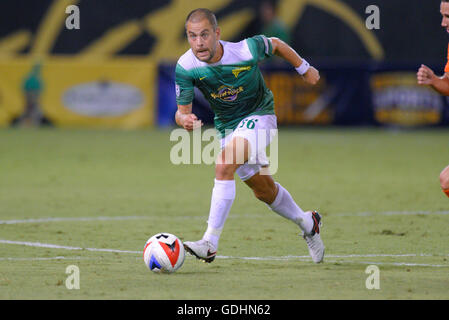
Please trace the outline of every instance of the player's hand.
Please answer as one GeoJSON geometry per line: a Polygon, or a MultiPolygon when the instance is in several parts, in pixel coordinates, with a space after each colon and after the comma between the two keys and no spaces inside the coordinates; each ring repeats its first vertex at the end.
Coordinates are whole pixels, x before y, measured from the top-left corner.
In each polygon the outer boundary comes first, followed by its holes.
{"type": "Polygon", "coordinates": [[[202,121],[198,119],[196,115],[192,113],[188,114],[183,115],[182,125],[184,129],[190,131],[200,127],[203,125],[202,121]]]}
{"type": "Polygon", "coordinates": [[[431,85],[433,82],[434,78],[436,78],[436,76],[432,70],[428,67],[422,64],[417,73],[417,80],[418,84],[423,85],[431,85]]]}
{"type": "Polygon", "coordinates": [[[308,83],[314,85],[319,81],[320,77],[318,70],[316,69],[312,66],[310,66],[310,67],[304,75],[303,74],[303,79],[308,83]]]}

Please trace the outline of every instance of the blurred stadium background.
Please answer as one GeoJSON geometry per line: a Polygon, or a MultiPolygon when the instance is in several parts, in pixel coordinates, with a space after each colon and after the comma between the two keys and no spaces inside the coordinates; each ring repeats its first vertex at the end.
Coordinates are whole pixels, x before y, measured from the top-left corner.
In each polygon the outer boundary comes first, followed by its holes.
{"type": "MultiPolygon", "coordinates": [[[[222,30],[222,39],[232,41],[262,33],[282,37],[303,56],[320,69],[323,78],[317,87],[306,86],[291,67],[276,59],[266,62],[262,67],[268,84],[275,96],[277,116],[281,125],[353,125],[413,127],[418,126],[446,126],[449,122],[448,101],[429,88],[416,86],[415,73],[422,62],[441,74],[446,60],[447,35],[440,25],[439,1],[408,0],[406,7],[402,1],[376,0],[276,0],[278,24],[269,25],[264,21],[260,1],[252,0],[171,0],[134,0],[125,2],[117,0],[88,1],[84,0],[19,0],[0,2],[0,126],[9,126],[21,123],[28,107],[38,106],[42,113],[41,122],[60,127],[98,127],[129,128],[164,127],[173,125],[173,116],[176,109],[173,80],[176,60],[189,48],[184,33],[184,21],[188,12],[197,7],[207,7],[215,11],[222,30]],[[380,29],[367,30],[365,22],[369,15],[365,8],[374,3],[380,10],[380,29]],[[77,5],[80,12],[80,29],[67,29],[65,23],[70,14],[65,12],[68,5],[77,5]]],[[[194,110],[205,122],[212,123],[212,114],[200,95],[196,95],[194,110]]]]}

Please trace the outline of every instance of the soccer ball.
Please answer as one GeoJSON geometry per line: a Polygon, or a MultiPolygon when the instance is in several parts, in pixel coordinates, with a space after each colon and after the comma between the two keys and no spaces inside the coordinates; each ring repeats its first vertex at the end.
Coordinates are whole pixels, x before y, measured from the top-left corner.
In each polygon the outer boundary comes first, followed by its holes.
{"type": "Polygon", "coordinates": [[[146,265],[152,272],[161,272],[170,273],[174,272],[181,267],[185,259],[185,249],[180,239],[174,235],[169,233],[158,233],[150,238],[146,243],[143,252],[143,258],[146,265]]]}

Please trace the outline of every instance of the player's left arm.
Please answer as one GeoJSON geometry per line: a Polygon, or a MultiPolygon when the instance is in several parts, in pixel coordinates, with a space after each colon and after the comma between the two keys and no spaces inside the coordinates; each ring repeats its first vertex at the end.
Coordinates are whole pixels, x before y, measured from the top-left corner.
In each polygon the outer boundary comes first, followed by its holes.
{"type": "Polygon", "coordinates": [[[435,75],[434,71],[425,65],[422,64],[417,73],[417,80],[418,84],[423,85],[429,85],[439,93],[446,96],[449,96],[449,73],[446,72],[443,76],[439,77],[440,76],[435,75]]]}
{"type": "Polygon", "coordinates": [[[305,81],[309,83],[314,85],[319,81],[320,77],[318,70],[312,66],[310,66],[306,60],[300,57],[300,56],[296,51],[283,41],[275,37],[270,38],[271,41],[273,54],[274,54],[284,59],[292,65],[294,66],[298,73],[302,75],[305,81]]]}

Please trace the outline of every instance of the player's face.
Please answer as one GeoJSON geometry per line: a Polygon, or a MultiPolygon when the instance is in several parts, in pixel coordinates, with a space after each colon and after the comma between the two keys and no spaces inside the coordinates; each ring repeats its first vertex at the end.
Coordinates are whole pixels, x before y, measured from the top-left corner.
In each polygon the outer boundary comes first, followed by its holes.
{"type": "Polygon", "coordinates": [[[440,11],[442,18],[441,26],[446,29],[446,30],[449,34],[449,2],[441,2],[440,11]]]}
{"type": "Polygon", "coordinates": [[[217,47],[219,43],[220,30],[217,27],[215,31],[207,19],[204,19],[198,22],[188,22],[186,26],[187,37],[191,48],[195,56],[200,60],[204,62],[210,62],[215,56],[217,51],[217,47]]]}

